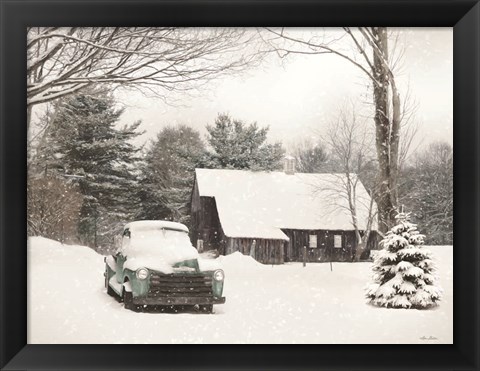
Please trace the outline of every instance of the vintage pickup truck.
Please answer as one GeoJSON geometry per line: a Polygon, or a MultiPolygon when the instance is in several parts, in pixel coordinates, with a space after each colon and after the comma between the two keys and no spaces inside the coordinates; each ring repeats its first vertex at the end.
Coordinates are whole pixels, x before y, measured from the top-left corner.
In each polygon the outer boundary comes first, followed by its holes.
{"type": "Polygon", "coordinates": [[[115,254],[105,258],[106,267],[105,272],[105,285],[108,294],[123,300],[126,309],[136,310],[142,307],[153,306],[175,307],[180,306],[193,306],[202,312],[212,313],[214,304],[223,304],[226,298],[222,296],[224,281],[224,272],[220,269],[216,269],[214,264],[205,264],[189,240],[187,227],[179,223],[164,221],[135,221],[124,226],[122,235],[118,242],[117,250],[115,254]]]}

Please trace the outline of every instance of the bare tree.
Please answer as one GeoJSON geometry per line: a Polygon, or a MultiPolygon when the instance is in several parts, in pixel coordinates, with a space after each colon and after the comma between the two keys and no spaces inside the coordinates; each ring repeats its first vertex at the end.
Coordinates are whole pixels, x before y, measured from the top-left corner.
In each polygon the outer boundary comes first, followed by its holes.
{"type": "Polygon", "coordinates": [[[331,123],[325,137],[330,153],[333,168],[340,172],[333,175],[332,194],[331,200],[337,207],[345,208],[350,215],[356,238],[357,247],[355,253],[354,260],[359,261],[367,246],[368,240],[375,223],[377,212],[374,200],[375,192],[379,185],[372,181],[368,191],[369,195],[364,193],[364,189],[360,179],[364,177],[371,177],[376,171],[375,157],[373,149],[374,135],[368,128],[364,120],[359,120],[355,111],[353,104],[350,109],[345,108],[341,110],[337,119],[331,123]]]}
{"type": "Polygon", "coordinates": [[[30,122],[33,105],[52,101],[95,84],[106,84],[112,87],[120,86],[141,90],[143,93],[166,99],[171,91],[187,91],[224,72],[239,71],[257,59],[258,54],[237,53],[256,36],[244,29],[226,28],[192,28],[110,27],[81,28],[75,27],[60,28],[56,27],[29,27],[27,34],[27,94],[28,122],[30,122]]]}
{"type": "Polygon", "coordinates": [[[77,231],[77,223],[79,219],[79,213],[83,197],[75,186],[62,179],[54,177],[29,178],[27,197],[27,230],[29,235],[37,236],[38,235],[55,239],[62,242],[69,241],[71,242],[77,231]]]}
{"type": "Polygon", "coordinates": [[[420,224],[422,231],[429,238],[429,243],[440,244],[451,244],[453,240],[453,150],[450,144],[443,142],[434,142],[415,156],[410,166],[405,173],[406,183],[401,199],[407,209],[412,212],[413,219],[420,224]]]}
{"type": "Polygon", "coordinates": [[[376,149],[379,173],[379,187],[377,200],[380,220],[379,229],[385,233],[393,224],[398,200],[397,187],[399,164],[400,133],[402,114],[401,100],[395,79],[394,71],[401,58],[402,54],[393,55],[389,47],[389,38],[396,45],[396,38],[389,36],[387,27],[360,27],[356,28],[344,27],[342,34],[335,38],[328,37],[326,32],[307,37],[293,35],[285,29],[267,29],[268,33],[260,33],[269,46],[282,58],[290,54],[330,54],[335,55],[349,62],[361,71],[369,80],[373,89],[373,95],[376,149]]]}

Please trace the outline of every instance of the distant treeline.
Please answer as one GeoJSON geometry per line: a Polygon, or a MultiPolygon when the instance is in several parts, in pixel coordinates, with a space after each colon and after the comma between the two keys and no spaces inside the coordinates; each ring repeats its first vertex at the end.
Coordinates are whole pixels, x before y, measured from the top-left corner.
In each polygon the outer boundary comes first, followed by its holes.
{"type": "MultiPolygon", "coordinates": [[[[110,247],[113,236],[119,232],[125,222],[137,219],[166,219],[189,224],[190,201],[195,167],[262,170],[270,171],[282,169],[285,150],[281,143],[269,143],[267,136],[270,128],[248,123],[220,113],[213,123],[207,126],[207,135],[203,139],[198,131],[186,125],[165,126],[151,142],[140,148],[131,143],[141,134],[139,122],[119,128],[118,121],[123,112],[110,94],[93,90],[64,98],[52,104],[41,120],[42,129],[29,145],[28,169],[28,235],[40,235],[65,242],[81,243],[106,252],[110,247]]],[[[453,233],[453,159],[451,146],[445,143],[435,143],[420,151],[402,170],[398,191],[400,203],[411,212],[421,231],[427,235],[427,243],[452,244],[453,233]]],[[[326,142],[306,140],[292,151],[296,159],[296,172],[339,172],[338,159],[326,142]]],[[[374,161],[366,162],[366,171],[359,174],[367,189],[371,188],[376,169],[374,161]]]]}

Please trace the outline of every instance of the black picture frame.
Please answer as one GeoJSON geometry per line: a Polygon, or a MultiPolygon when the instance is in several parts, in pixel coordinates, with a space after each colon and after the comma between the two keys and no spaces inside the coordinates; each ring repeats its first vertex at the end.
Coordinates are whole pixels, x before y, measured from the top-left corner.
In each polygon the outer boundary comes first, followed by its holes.
{"type": "Polygon", "coordinates": [[[7,370],[46,369],[65,370],[74,369],[117,370],[136,369],[271,370],[333,369],[364,370],[475,370],[479,369],[479,208],[479,133],[480,5],[474,0],[405,0],[383,1],[371,0],[283,1],[259,0],[115,1],[0,0],[1,32],[0,50],[1,84],[0,138],[1,142],[0,195],[1,280],[0,303],[0,368],[7,370]],[[26,89],[25,71],[26,61],[26,26],[65,26],[162,25],[195,26],[340,26],[368,25],[430,27],[435,26],[454,27],[454,233],[455,239],[454,264],[454,345],[449,345],[212,345],[150,345],[142,346],[122,345],[27,345],[26,307],[27,303],[26,200],[26,89]]]}

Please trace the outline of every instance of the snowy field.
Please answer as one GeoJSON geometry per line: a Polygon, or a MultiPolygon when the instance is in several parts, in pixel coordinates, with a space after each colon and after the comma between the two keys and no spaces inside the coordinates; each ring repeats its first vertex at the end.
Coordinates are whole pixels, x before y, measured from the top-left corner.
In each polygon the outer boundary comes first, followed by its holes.
{"type": "Polygon", "coordinates": [[[301,263],[272,266],[262,265],[250,258],[237,253],[219,258],[226,274],[224,295],[227,299],[226,304],[216,306],[212,315],[189,313],[172,314],[166,313],[137,313],[125,310],[122,305],[107,295],[104,286],[104,258],[87,247],[65,245],[39,237],[29,239],[28,343],[32,344],[125,343],[339,343],[397,343],[444,344],[453,342],[453,246],[431,246],[439,271],[440,284],[444,291],[444,296],[439,307],[431,310],[384,309],[365,304],[363,288],[369,281],[371,263],[334,263],[332,272],[328,263],[309,264],[304,269],[301,263]]]}

